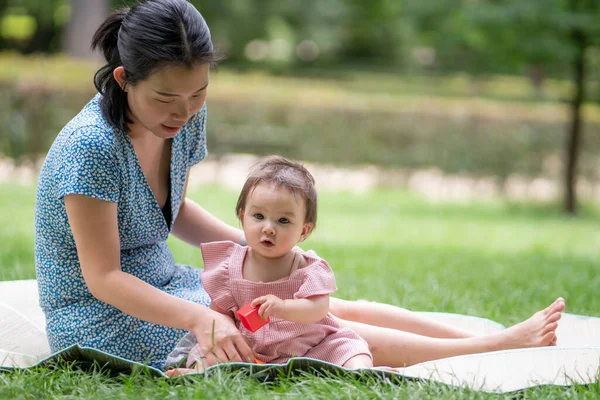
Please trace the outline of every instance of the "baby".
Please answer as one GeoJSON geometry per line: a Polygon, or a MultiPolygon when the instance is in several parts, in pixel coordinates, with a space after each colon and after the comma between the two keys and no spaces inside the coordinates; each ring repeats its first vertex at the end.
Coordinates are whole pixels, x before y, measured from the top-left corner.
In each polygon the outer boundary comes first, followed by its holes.
{"type": "MultiPolygon", "coordinates": [[[[335,277],[328,263],[313,252],[304,252],[295,246],[306,239],[315,228],[317,217],[317,197],[314,178],[302,164],[277,156],[261,159],[252,169],[239,197],[236,208],[248,245],[242,246],[232,242],[214,242],[201,245],[205,269],[201,276],[203,286],[211,299],[211,308],[234,319],[240,331],[252,348],[258,363],[285,363],[292,357],[310,357],[353,369],[373,367],[372,357],[366,342],[352,330],[340,327],[329,313],[329,294],[336,291],[335,277]],[[236,312],[249,303],[257,309],[260,318],[271,321],[253,333],[242,324],[236,312]]],[[[179,372],[203,371],[204,367],[194,334],[188,333],[169,356],[167,365],[175,364],[187,355],[186,366],[196,368],[179,372]]]]}

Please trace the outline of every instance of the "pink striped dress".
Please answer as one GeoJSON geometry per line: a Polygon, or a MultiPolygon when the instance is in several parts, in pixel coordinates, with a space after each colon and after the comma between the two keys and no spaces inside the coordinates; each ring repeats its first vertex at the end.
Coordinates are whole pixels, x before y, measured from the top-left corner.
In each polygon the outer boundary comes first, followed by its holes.
{"type": "MultiPolygon", "coordinates": [[[[326,261],[318,257],[313,252],[300,254],[306,260],[306,266],[293,271],[289,278],[271,282],[253,282],[243,278],[242,269],[248,248],[231,242],[214,242],[201,245],[205,269],[201,276],[203,286],[213,302],[220,308],[233,314],[239,309],[256,298],[270,293],[282,299],[298,299],[333,293],[337,290],[333,272],[326,261]]],[[[325,318],[311,324],[301,324],[278,318],[271,317],[270,322],[254,333],[246,329],[236,317],[236,323],[242,334],[254,350],[256,358],[267,363],[285,363],[292,357],[308,357],[342,365],[355,356],[361,354],[371,355],[366,342],[349,328],[341,328],[329,313],[325,318]]]]}

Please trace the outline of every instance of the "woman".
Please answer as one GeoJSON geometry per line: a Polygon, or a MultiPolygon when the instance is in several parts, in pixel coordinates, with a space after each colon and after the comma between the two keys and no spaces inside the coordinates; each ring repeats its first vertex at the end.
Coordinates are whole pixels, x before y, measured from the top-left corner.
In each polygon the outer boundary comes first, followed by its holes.
{"type": "MultiPolygon", "coordinates": [[[[225,360],[253,360],[252,351],[229,318],[209,309],[209,299],[199,282],[199,270],[175,263],[166,242],[169,232],[197,248],[203,242],[228,240],[245,243],[241,231],[222,222],[185,196],[189,169],[205,157],[206,94],[209,81],[209,66],[219,60],[212,47],[209,29],[199,12],[186,0],[149,0],[112,13],[94,35],[92,46],[103,51],[107,64],[97,72],[94,81],[99,93],[63,128],[50,149],[39,178],[36,206],[36,266],[41,305],[46,315],[49,344],[53,352],[76,343],[161,368],[169,352],[188,330],[195,335],[209,365],[225,360]]],[[[330,309],[341,325],[351,327],[368,342],[376,365],[402,366],[437,358],[503,348],[551,345],[555,342],[555,330],[565,303],[561,298],[528,320],[497,335],[470,338],[469,334],[419,317],[405,310],[380,304],[332,299],[330,309]]]]}

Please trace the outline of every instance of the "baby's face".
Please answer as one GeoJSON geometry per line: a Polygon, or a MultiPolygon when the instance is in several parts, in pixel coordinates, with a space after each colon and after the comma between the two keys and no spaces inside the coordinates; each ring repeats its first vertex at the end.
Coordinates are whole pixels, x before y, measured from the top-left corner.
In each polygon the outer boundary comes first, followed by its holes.
{"type": "Polygon", "coordinates": [[[285,256],[297,243],[305,239],[310,232],[312,225],[305,222],[306,209],[304,199],[296,195],[290,190],[266,183],[257,185],[249,194],[246,202],[246,206],[241,219],[248,244],[255,252],[266,258],[277,258],[285,256]]]}

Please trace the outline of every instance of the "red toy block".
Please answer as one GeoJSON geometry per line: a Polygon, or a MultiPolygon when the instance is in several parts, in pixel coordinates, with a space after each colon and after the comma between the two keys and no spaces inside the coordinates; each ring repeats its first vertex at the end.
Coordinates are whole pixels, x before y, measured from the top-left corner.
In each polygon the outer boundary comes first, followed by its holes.
{"type": "Polygon", "coordinates": [[[253,308],[250,302],[236,312],[237,315],[244,326],[245,327],[252,332],[255,332],[270,321],[269,319],[264,319],[259,316],[258,313],[259,308],[253,308]]]}

